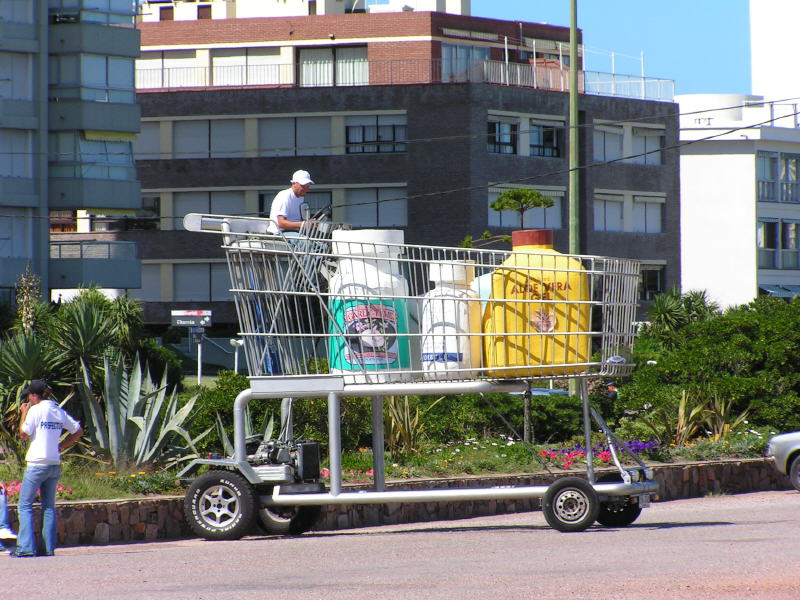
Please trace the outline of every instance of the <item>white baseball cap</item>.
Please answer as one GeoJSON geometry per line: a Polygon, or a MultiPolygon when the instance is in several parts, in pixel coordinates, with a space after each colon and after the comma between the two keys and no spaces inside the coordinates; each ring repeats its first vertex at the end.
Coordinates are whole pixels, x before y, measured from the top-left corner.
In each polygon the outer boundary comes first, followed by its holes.
{"type": "Polygon", "coordinates": [[[301,185],[312,184],[314,183],[311,177],[309,172],[304,170],[299,170],[294,172],[291,179],[291,183],[297,183],[301,185]]]}

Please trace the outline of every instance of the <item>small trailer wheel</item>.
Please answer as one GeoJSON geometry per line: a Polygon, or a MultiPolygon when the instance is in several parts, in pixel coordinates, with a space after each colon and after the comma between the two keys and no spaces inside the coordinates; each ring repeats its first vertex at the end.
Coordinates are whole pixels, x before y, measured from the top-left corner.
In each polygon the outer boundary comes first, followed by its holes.
{"type": "Polygon", "coordinates": [[[789,475],[792,486],[797,490],[800,491],[800,456],[794,458],[790,467],[789,471],[789,475]]]}
{"type": "Polygon", "coordinates": [[[252,526],[255,516],[255,495],[253,486],[237,473],[217,470],[205,473],[193,481],[187,492],[184,503],[184,511],[187,521],[195,533],[209,540],[233,540],[242,538],[252,526]]]}
{"type": "MultiPolygon", "coordinates": [[[[630,497],[622,497],[615,500],[601,502],[597,518],[597,522],[607,527],[625,527],[632,524],[641,514],[642,508],[638,503],[634,503],[630,497]]],[[[621,476],[615,472],[601,477],[596,482],[619,482],[623,481],[621,476]]]]}
{"type": "Polygon", "coordinates": [[[549,486],[543,498],[542,509],[546,520],[551,527],[562,532],[576,532],[585,530],[595,522],[599,508],[599,500],[593,487],[585,480],[575,477],[565,477],[558,480],[549,486]]]}
{"type": "Polygon", "coordinates": [[[320,518],[322,510],[322,506],[274,506],[259,508],[257,521],[260,527],[269,534],[278,535],[299,535],[312,529],[320,518]]]}

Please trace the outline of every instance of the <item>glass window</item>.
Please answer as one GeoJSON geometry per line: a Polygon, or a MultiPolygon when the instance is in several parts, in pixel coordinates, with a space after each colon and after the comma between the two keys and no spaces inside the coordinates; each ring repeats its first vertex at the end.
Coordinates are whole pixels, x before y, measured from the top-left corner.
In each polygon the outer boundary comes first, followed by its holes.
{"type": "Polygon", "coordinates": [[[488,144],[487,149],[489,153],[512,154],[517,154],[517,148],[518,126],[517,122],[508,121],[490,120],[488,123],[488,144]]]}
{"type": "Polygon", "coordinates": [[[405,227],[407,223],[407,205],[405,188],[357,188],[346,190],[345,220],[357,227],[405,227]]]}
{"type": "Polygon", "coordinates": [[[293,156],[295,153],[295,118],[265,118],[258,121],[259,133],[259,156],[293,156]]]}
{"type": "Polygon", "coordinates": [[[173,264],[173,278],[174,300],[179,302],[182,301],[210,301],[210,265],[207,263],[201,264],[183,263],[173,264]]]}
{"type": "Polygon", "coordinates": [[[210,193],[210,211],[212,214],[235,215],[243,215],[245,211],[245,204],[244,193],[240,191],[216,191],[210,193]]]}
{"type": "Polygon", "coordinates": [[[183,229],[183,217],[190,213],[203,213],[207,214],[211,212],[210,207],[210,196],[208,192],[176,192],[173,196],[173,201],[174,229],[183,229]]]}
{"type": "Polygon", "coordinates": [[[759,201],[778,201],[778,153],[759,151],[757,154],[757,197],[759,201]]]}
{"type": "Polygon", "coordinates": [[[642,265],[640,278],[639,291],[639,299],[643,301],[652,301],[654,297],[664,291],[664,266],[642,265]]]}
{"type": "Polygon", "coordinates": [[[296,117],[296,126],[298,144],[297,151],[297,155],[327,155],[331,154],[331,128],[330,117],[296,117]]]}
{"type": "Polygon", "coordinates": [[[209,120],[210,134],[210,156],[213,158],[222,158],[239,157],[244,156],[244,119],[225,119],[217,120],[209,120]]]}
{"type": "Polygon", "coordinates": [[[634,226],[633,231],[637,232],[652,233],[661,233],[662,229],[662,202],[649,200],[645,197],[634,197],[633,210],[634,226]]]}
{"type": "Polygon", "coordinates": [[[233,295],[230,291],[231,283],[227,263],[210,263],[211,290],[211,301],[233,301],[233,295]]]}
{"type": "Polygon", "coordinates": [[[406,150],[406,115],[359,115],[346,117],[346,153],[402,152],[406,150]]]}
{"type": "Polygon", "coordinates": [[[141,271],[141,288],[130,289],[128,293],[130,297],[145,302],[156,302],[161,301],[161,279],[160,275],[161,269],[160,265],[156,264],[142,264],[141,271]]]}
{"type": "Polygon", "coordinates": [[[23,258],[32,257],[32,248],[33,230],[31,209],[25,208],[3,207],[0,217],[0,258],[23,258]]]}
{"type": "Polygon", "coordinates": [[[657,165],[661,165],[661,148],[663,147],[664,133],[660,130],[644,128],[633,128],[632,133],[632,155],[628,161],[636,164],[657,165]]]}
{"type": "Polygon", "coordinates": [[[197,120],[195,121],[175,121],[173,124],[173,150],[175,159],[202,158],[209,158],[209,120],[197,120]]]}
{"type": "Polygon", "coordinates": [[[33,84],[32,55],[27,53],[5,52],[0,52],[0,74],[0,98],[15,100],[33,100],[33,84]]]}
{"type": "Polygon", "coordinates": [[[593,134],[594,160],[602,162],[607,162],[622,159],[623,128],[614,126],[601,126],[595,125],[593,134]]]}
{"type": "Polygon", "coordinates": [[[798,243],[798,233],[800,230],[800,222],[788,221],[781,222],[781,268],[786,269],[796,269],[800,268],[800,263],[798,260],[798,251],[800,251],[800,246],[798,243]]]}
{"type": "Polygon", "coordinates": [[[140,123],[140,131],[133,144],[134,155],[137,160],[155,160],[161,158],[160,151],[160,123],[149,121],[140,123]]]}
{"type": "Polygon", "coordinates": [[[484,47],[447,44],[442,44],[441,48],[442,56],[442,82],[464,82],[478,79],[476,71],[482,70],[482,62],[489,59],[489,49],[484,47]]]}
{"type": "Polygon", "coordinates": [[[563,122],[554,122],[550,123],[536,120],[531,120],[529,133],[530,139],[530,155],[544,157],[560,157],[562,153],[564,126],[563,122]]]}
{"type": "Polygon", "coordinates": [[[776,220],[759,220],[757,228],[758,268],[771,269],[777,268],[777,261],[778,257],[777,250],[779,247],[779,222],[776,220]]]}
{"type": "Polygon", "coordinates": [[[600,197],[595,199],[594,204],[594,231],[623,231],[623,198],[600,197]]]}
{"type": "Polygon", "coordinates": [[[30,130],[4,128],[0,130],[0,177],[31,178],[33,174],[33,132],[30,130]]]}
{"type": "Polygon", "coordinates": [[[786,202],[800,202],[800,188],[798,185],[798,164],[800,161],[800,155],[781,153],[780,158],[781,201],[786,202]]]}

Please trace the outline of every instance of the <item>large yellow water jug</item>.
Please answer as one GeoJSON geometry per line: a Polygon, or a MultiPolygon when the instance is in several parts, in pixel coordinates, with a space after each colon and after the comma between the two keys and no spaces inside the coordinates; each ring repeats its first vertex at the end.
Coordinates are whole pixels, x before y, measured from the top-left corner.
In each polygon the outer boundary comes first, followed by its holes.
{"type": "Polygon", "coordinates": [[[482,322],[484,337],[484,359],[489,377],[512,378],[532,376],[553,376],[579,373],[586,370],[591,351],[589,278],[579,260],[559,253],[553,249],[552,230],[524,230],[512,232],[512,253],[491,275],[491,296],[487,303],[482,322]]]}

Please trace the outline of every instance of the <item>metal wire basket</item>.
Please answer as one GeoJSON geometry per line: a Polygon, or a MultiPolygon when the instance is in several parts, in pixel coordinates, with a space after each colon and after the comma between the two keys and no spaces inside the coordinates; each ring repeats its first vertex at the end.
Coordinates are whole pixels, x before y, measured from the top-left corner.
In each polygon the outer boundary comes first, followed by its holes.
{"type": "Polygon", "coordinates": [[[188,215],[187,222],[195,230],[222,233],[250,377],[263,378],[341,378],[346,385],[490,379],[527,379],[626,375],[632,367],[630,352],[634,337],[640,263],[629,259],[559,254],[547,248],[519,251],[404,245],[400,230],[347,230],[327,222],[303,231],[295,238],[266,234],[260,219],[246,219],[213,215],[188,215]]]}

